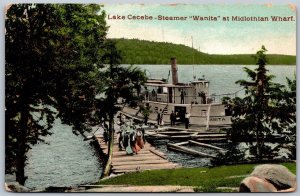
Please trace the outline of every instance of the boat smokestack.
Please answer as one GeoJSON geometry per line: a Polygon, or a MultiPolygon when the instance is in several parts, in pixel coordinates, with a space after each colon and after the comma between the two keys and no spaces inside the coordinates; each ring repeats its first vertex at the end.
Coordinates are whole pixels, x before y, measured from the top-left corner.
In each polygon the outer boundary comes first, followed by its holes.
{"type": "Polygon", "coordinates": [[[177,66],[177,62],[176,57],[172,57],[170,61],[171,61],[171,65],[172,77],[172,82],[173,84],[177,84],[178,83],[178,79],[177,66]]]}

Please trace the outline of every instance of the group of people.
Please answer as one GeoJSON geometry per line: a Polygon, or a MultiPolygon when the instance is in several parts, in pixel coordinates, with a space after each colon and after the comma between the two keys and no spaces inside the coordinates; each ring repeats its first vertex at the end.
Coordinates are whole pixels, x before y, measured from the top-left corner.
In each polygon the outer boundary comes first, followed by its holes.
{"type": "Polygon", "coordinates": [[[151,99],[153,100],[153,98],[156,102],[157,100],[157,94],[162,92],[159,90],[156,92],[154,89],[152,90],[150,95],[149,94],[149,92],[146,86],[144,93],[146,101],[147,100],[149,100],[151,95],[151,99]]]}
{"type": "MultiPolygon", "coordinates": [[[[175,124],[175,123],[179,117],[178,114],[178,112],[174,113],[174,111],[172,111],[170,115],[170,118],[171,126],[174,126],[175,124]]],[[[188,129],[189,127],[189,123],[190,113],[186,112],[185,115],[185,119],[184,124],[185,122],[185,128],[188,129]]]]}
{"type": "MultiPolygon", "coordinates": [[[[170,115],[170,120],[171,126],[175,126],[176,121],[180,118],[177,111],[175,114],[173,110],[170,115]]],[[[163,125],[164,124],[163,119],[163,113],[161,109],[160,109],[158,113],[157,111],[157,123],[158,127],[159,125],[163,125]]],[[[186,112],[185,115],[185,119],[184,124],[185,122],[185,128],[187,129],[189,128],[190,114],[191,113],[186,112]]]]}
{"type": "Polygon", "coordinates": [[[121,122],[120,129],[120,130],[116,133],[119,134],[118,143],[119,141],[119,150],[125,150],[128,155],[131,155],[136,154],[144,147],[145,141],[145,135],[144,137],[145,132],[143,128],[138,129],[137,130],[135,126],[128,124],[130,123],[121,122]]]}
{"type": "MultiPolygon", "coordinates": [[[[151,93],[152,100],[153,98],[156,102],[157,100],[157,94],[162,93],[162,89],[160,88],[158,88],[157,92],[153,89],[151,93]]],[[[185,104],[185,102],[186,92],[182,90],[181,89],[180,96],[180,102],[181,104],[185,104]]],[[[149,92],[147,88],[145,90],[145,96],[146,100],[149,100],[149,92]]]]}
{"type": "Polygon", "coordinates": [[[159,125],[163,125],[164,124],[163,119],[163,113],[161,108],[158,113],[157,111],[157,123],[158,127],[159,125]]]}

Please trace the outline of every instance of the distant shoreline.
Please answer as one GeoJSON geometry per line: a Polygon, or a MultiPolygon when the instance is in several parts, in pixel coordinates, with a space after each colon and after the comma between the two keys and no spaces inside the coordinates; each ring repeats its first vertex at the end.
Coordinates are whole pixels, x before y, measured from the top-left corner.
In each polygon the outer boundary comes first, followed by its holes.
{"type": "MultiPolygon", "coordinates": [[[[177,57],[177,64],[182,65],[190,65],[194,64],[196,65],[200,64],[205,65],[252,65],[256,63],[253,57],[254,54],[210,54],[202,52],[200,48],[196,49],[185,45],[165,42],[157,42],[144,40],[132,39],[110,39],[116,42],[116,46],[121,53],[122,59],[121,64],[153,64],[151,65],[169,64],[171,57],[177,57]]],[[[267,54],[268,64],[271,65],[296,65],[296,56],[291,55],[273,54],[267,54]]]]}

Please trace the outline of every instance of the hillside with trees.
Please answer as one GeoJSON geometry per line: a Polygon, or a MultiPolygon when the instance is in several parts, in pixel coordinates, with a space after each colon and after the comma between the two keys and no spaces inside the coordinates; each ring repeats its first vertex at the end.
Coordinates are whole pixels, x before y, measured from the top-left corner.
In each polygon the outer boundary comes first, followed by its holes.
{"type": "MultiPolygon", "coordinates": [[[[169,59],[172,57],[176,57],[179,64],[238,64],[253,65],[256,63],[254,59],[251,54],[242,54],[226,55],[210,54],[204,53],[190,47],[180,44],[176,44],[164,42],[158,42],[142,40],[134,39],[115,39],[118,49],[122,51],[123,61],[122,59],[122,64],[169,64],[169,59]]],[[[296,56],[287,55],[269,54],[268,56],[270,60],[269,65],[296,65],[296,56]]]]}

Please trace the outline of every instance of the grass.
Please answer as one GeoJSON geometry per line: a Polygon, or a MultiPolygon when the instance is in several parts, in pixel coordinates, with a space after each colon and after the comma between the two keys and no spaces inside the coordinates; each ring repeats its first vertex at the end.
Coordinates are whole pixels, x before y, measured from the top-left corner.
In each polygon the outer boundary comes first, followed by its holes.
{"type": "MultiPolygon", "coordinates": [[[[209,168],[205,167],[201,168],[182,168],[167,170],[156,170],[146,171],[134,173],[130,173],[104,180],[99,181],[99,185],[139,185],[137,186],[146,185],[171,185],[192,186],[199,187],[194,190],[200,192],[228,192],[225,190],[219,190],[215,188],[220,187],[238,187],[242,179],[244,179],[245,175],[249,175],[257,164],[243,164],[239,165],[221,166],[209,168]]],[[[296,163],[282,163],[282,165],[286,166],[292,173],[296,174],[296,163]]]]}

